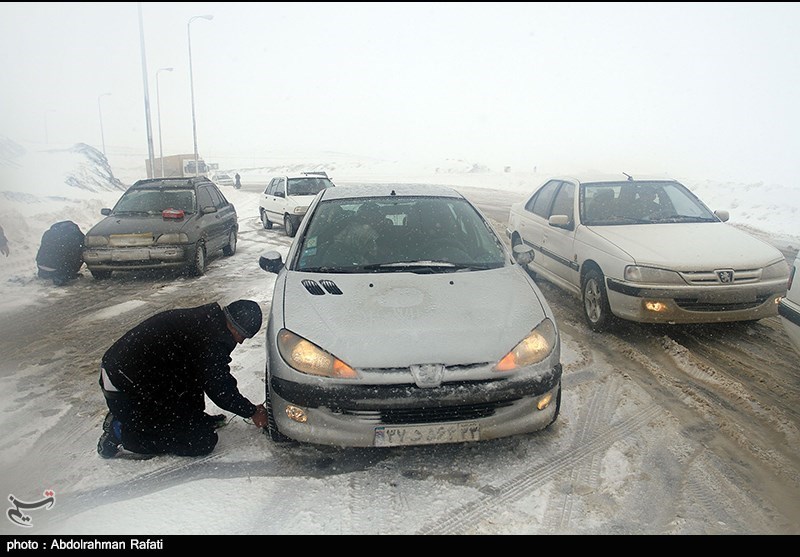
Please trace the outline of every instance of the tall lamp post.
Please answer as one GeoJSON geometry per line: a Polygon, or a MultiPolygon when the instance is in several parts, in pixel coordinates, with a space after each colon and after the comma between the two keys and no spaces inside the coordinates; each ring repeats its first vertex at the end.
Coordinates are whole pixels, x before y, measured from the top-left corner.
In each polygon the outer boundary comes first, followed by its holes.
{"type": "Polygon", "coordinates": [[[161,166],[161,177],[164,178],[163,142],[162,139],[161,125],[160,106],[160,100],[159,85],[158,74],[162,71],[167,71],[172,72],[174,68],[170,67],[158,69],[156,73],[157,104],[157,119],[158,123],[159,145],[159,150],[161,166]]]}
{"type": "Polygon", "coordinates": [[[104,136],[103,121],[102,116],[101,103],[100,101],[102,97],[111,95],[111,93],[103,93],[97,97],[98,106],[99,120],[100,126],[102,147],[102,151],[104,156],[106,155],[104,136]]]}
{"type": "Polygon", "coordinates": [[[192,58],[191,39],[191,31],[190,24],[196,19],[201,19],[212,20],[214,15],[200,15],[191,17],[188,21],[187,26],[189,61],[191,99],[192,117],[194,148],[195,176],[199,176],[199,167],[196,125],[193,80],[192,58]]]}

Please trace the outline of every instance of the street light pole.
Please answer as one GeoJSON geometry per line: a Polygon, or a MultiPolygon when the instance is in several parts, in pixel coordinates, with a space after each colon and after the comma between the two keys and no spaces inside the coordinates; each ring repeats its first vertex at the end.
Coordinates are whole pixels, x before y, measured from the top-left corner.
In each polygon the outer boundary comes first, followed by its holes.
{"type": "Polygon", "coordinates": [[[200,15],[198,16],[194,16],[189,19],[187,25],[188,47],[189,59],[190,81],[191,98],[192,118],[193,132],[194,150],[195,172],[195,176],[199,176],[199,163],[196,126],[195,107],[193,81],[192,57],[191,40],[191,31],[190,24],[196,19],[201,19],[212,20],[214,15],[200,15]]]}
{"type": "Polygon", "coordinates": [[[148,80],[144,39],[144,34],[141,1],[138,6],[140,38],[140,44],[142,67],[145,113],[147,135],[148,157],[148,177],[155,177],[154,160],[154,154],[151,124],[148,80]]]}
{"type": "Polygon", "coordinates": [[[105,145],[103,123],[101,105],[100,99],[105,96],[110,96],[112,93],[103,93],[97,97],[98,106],[99,120],[100,126],[102,147],[102,151],[104,156],[106,156],[106,152],[105,145]]]}
{"type": "Polygon", "coordinates": [[[164,178],[163,142],[162,139],[161,125],[160,104],[160,98],[159,85],[158,74],[162,71],[167,71],[172,72],[174,68],[169,67],[167,68],[161,68],[157,70],[156,75],[157,103],[157,114],[158,126],[159,142],[159,146],[161,169],[161,177],[164,178]]]}

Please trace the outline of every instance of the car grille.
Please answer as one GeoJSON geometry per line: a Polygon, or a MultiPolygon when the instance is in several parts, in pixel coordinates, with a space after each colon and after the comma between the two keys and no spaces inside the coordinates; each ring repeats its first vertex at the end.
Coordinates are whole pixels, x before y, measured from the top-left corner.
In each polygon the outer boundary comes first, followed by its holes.
{"type": "MultiPolygon", "coordinates": [[[[719,270],[706,270],[708,271],[686,272],[681,272],[680,275],[688,284],[701,286],[725,284],[721,280],[718,273],[719,270]]],[[[746,269],[736,270],[732,270],[733,274],[732,280],[726,284],[744,284],[760,282],[762,269],[746,269]]]]}
{"type": "Polygon", "coordinates": [[[394,425],[432,423],[473,420],[493,416],[498,408],[511,406],[517,399],[459,406],[431,407],[404,409],[391,409],[371,411],[351,410],[343,409],[338,412],[343,415],[358,417],[365,422],[376,424],[390,424],[394,425]]]}
{"type": "Polygon", "coordinates": [[[113,234],[109,236],[109,247],[134,247],[149,246],[153,244],[154,238],[153,233],[143,233],[139,234],[113,234]]]}
{"type": "Polygon", "coordinates": [[[706,301],[699,301],[696,299],[675,299],[674,301],[679,307],[688,311],[709,312],[719,312],[743,310],[755,308],[761,306],[770,296],[760,296],[754,301],[735,303],[728,302],[722,303],[714,303],[706,301]]]}

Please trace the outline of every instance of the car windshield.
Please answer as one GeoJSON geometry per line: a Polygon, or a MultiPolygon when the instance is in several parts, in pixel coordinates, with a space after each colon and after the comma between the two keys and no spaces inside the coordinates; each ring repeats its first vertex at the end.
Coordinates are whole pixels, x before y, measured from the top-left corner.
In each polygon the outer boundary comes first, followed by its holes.
{"type": "Polygon", "coordinates": [[[507,263],[501,241],[472,205],[460,198],[432,197],[390,197],[321,201],[311,216],[307,230],[302,240],[295,270],[313,272],[403,272],[427,273],[485,269],[501,267],[507,263]]]}
{"type": "Polygon", "coordinates": [[[632,181],[616,182],[586,183],[581,185],[580,210],[581,222],[586,225],[608,225],[688,222],[718,222],[719,218],[682,184],[672,181],[654,181],[650,182],[632,181]]]}
{"type": "Polygon", "coordinates": [[[127,191],[120,199],[113,210],[114,214],[139,213],[145,213],[149,215],[160,215],[164,209],[182,210],[187,213],[193,213],[195,205],[195,195],[193,189],[165,189],[139,189],[127,191]]]}
{"type": "Polygon", "coordinates": [[[292,196],[309,195],[315,195],[321,191],[333,185],[329,180],[322,178],[308,177],[306,178],[297,178],[288,180],[288,195],[292,196]]]}

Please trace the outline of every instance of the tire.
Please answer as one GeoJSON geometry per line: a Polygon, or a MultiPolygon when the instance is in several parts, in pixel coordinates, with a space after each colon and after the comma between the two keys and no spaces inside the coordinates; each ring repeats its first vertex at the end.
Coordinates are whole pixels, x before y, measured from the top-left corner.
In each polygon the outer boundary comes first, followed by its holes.
{"type": "Polygon", "coordinates": [[[236,229],[232,229],[230,232],[228,244],[223,248],[223,255],[228,257],[232,256],[236,253],[238,237],[236,229]]]}
{"type": "Polygon", "coordinates": [[[269,382],[269,373],[267,372],[266,380],[267,378],[266,397],[265,406],[267,411],[268,419],[267,425],[264,429],[265,434],[274,442],[279,443],[284,443],[292,441],[292,439],[281,433],[278,429],[274,417],[271,401],[269,382]]]}
{"type": "Polygon", "coordinates": [[[112,271],[106,270],[90,270],[91,273],[94,279],[99,280],[104,280],[110,278],[112,274],[112,271]]]}
{"type": "Polygon", "coordinates": [[[262,224],[264,229],[271,229],[273,225],[273,224],[269,219],[266,213],[266,211],[262,210],[260,215],[262,224]]]}
{"type": "Polygon", "coordinates": [[[557,419],[560,413],[562,389],[561,381],[559,381],[557,398],[556,401],[556,408],[553,417],[549,423],[546,427],[550,427],[557,419]]]}
{"type": "Polygon", "coordinates": [[[284,228],[286,235],[290,237],[294,237],[297,231],[294,221],[287,215],[285,215],[284,220],[284,228]]]}
{"type": "Polygon", "coordinates": [[[204,275],[206,270],[206,254],[204,242],[199,241],[196,246],[192,259],[187,268],[188,274],[195,277],[204,275]]]}
{"type": "Polygon", "coordinates": [[[613,318],[608,300],[607,292],[605,286],[604,275],[597,269],[591,269],[585,276],[582,287],[582,295],[584,315],[587,323],[591,330],[597,332],[602,332],[608,329],[611,325],[613,318]]]}

